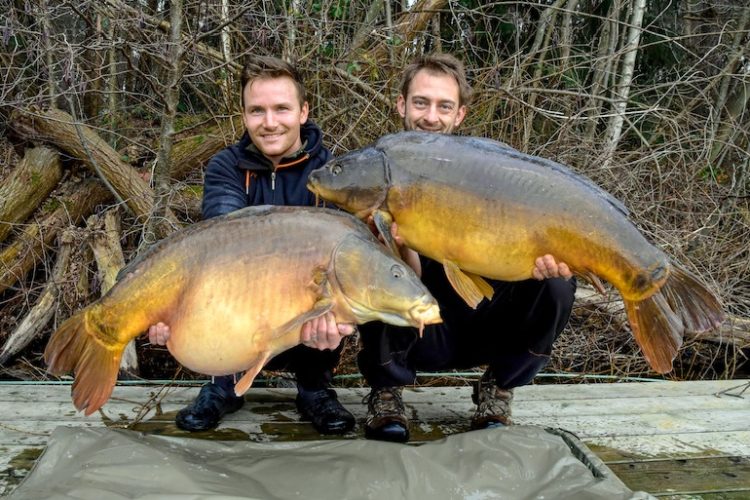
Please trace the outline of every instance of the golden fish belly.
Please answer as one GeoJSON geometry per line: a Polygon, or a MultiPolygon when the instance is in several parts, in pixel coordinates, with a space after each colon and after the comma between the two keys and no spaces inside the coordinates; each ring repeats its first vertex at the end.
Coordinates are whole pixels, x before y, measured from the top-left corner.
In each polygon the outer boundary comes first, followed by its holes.
{"type": "Polygon", "coordinates": [[[244,263],[232,262],[227,265],[205,270],[192,282],[170,321],[172,332],[168,347],[173,356],[182,364],[191,370],[212,375],[221,375],[238,372],[254,366],[264,352],[278,353],[299,343],[299,328],[282,336],[279,327],[294,318],[312,309],[314,301],[312,290],[304,286],[310,279],[312,264],[303,262],[293,263],[285,256],[277,254],[255,259],[244,263]]]}
{"type": "Polygon", "coordinates": [[[423,181],[418,184],[394,188],[389,192],[388,207],[398,225],[399,234],[411,248],[439,262],[452,261],[463,270],[493,279],[515,281],[531,278],[536,258],[549,253],[579,274],[594,274],[611,283],[627,298],[640,299],[651,295],[662,285],[666,277],[654,271],[669,264],[665,255],[643,239],[626,219],[598,203],[598,199],[581,197],[573,203],[527,190],[527,200],[502,196],[502,187],[496,196],[484,196],[448,185],[423,181]]]}
{"type": "Polygon", "coordinates": [[[514,206],[491,200],[479,200],[463,194],[460,201],[454,200],[451,204],[443,203],[446,193],[437,186],[422,186],[419,198],[411,197],[415,202],[409,205],[399,203],[396,192],[393,199],[389,198],[389,206],[398,225],[398,231],[408,245],[420,253],[440,262],[444,260],[455,262],[461,269],[490,278],[512,281],[530,278],[534,260],[542,249],[537,231],[542,227],[539,214],[519,206],[514,206]]]}

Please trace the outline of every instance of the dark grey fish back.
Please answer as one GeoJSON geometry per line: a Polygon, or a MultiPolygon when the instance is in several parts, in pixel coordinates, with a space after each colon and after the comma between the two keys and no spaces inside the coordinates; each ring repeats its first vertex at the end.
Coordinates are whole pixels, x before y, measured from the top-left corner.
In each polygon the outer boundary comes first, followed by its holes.
{"type": "Polygon", "coordinates": [[[390,149],[402,149],[411,145],[422,148],[426,151],[448,151],[456,155],[460,154],[461,149],[467,149],[478,155],[486,153],[490,159],[490,155],[501,155],[507,158],[548,169],[591,191],[622,214],[628,217],[629,211],[621,202],[588,178],[555,161],[523,153],[501,142],[483,138],[464,136],[456,136],[424,132],[410,131],[384,136],[376,143],[376,147],[381,150],[387,155],[390,149]]]}
{"type": "Polygon", "coordinates": [[[352,215],[342,211],[321,207],[260,205],[245,208],[220,216],[198,222],[177,231],[144,250],[140,253],[118,272],[116,280],[119,281],[130,272],[147,260],[154,257],[168,247],[204,231],[208,226],[222,226],[253,217],[261,218],[271,216],[289,216],[312,217],[312,220],[328,219],[333,224],[340,224],[359,232],[365,236],[369,235],[376,241],[365,224],[352,215]]]}

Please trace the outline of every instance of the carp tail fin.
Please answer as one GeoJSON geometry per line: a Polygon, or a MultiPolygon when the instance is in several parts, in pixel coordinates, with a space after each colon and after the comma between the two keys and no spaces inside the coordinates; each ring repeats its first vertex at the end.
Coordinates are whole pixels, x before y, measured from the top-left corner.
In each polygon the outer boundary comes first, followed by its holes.
{"type": "Polygon", "coordinates": [[[639,301],[624,300],[626,310],[633,334],[647,361],[653,370],[659,373],[666,373],[672,370],[672,364],[682,343],[684,326],[679,316],[673,312],[663,295],[658,292],[646,299],[639,301]]]}
{"type": "Polygon", "coordinates": [[[83,411],[87,416],[97,410],[109,399],[116,381],[118,370],[124,347],[107,346],[96,339],[96,332],[90,330],[87,318],[90,310],[86,309],[69,318],[52,335],[45,349],[44,358],[50,372],[57,375],[73,371],[75,378],[71,391],[74,405],[79,411],[83,411]]]}
{"type": "Polygon", "coordinates": [[[253,382],[265,364],[267,363],[271,356],[271,352],[263,352],[258,358],[255,364],[250,368],[245,373],[235,385],[234,390],[236,396],[243,396],[251,386],[253,382]]]}
{"type": "Polygon", "coordinates": [[[467,304],[475,310],[483,298],[491,299],[495,291],[484,278],[474,274],[462,271],[454,262],[445,260],[443,264],[446,276],[458,295],[462,297],[467,304]]]}
{"type": "Polygon", "coordinates": [[[679,314],[684,325],[686,333],[700,333],[717,328],[721,325],[725,318],[722,306],[717,297],[701,282],[685,270],[673,265],[672,270],[668,279],[660,291],[665,297],[672,310],[679,314]]]}

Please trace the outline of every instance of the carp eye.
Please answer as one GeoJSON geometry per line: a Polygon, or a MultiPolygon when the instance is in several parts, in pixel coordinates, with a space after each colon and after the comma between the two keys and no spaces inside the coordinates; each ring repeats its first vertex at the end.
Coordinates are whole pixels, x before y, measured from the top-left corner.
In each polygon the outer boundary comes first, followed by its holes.
{"type": "Polygon", "coordinates": [[[399,279],[397,278],[402,278],[404,275],[404,270],[402,266],[395,264],[391,267],[391,272],[393,277],[399,279]]]}
{"type": "Polygon", "coordinates": [[[339,175],[342,171],[342,167],[338,164],[334,164],[331,168],[331,172],[333,176],[335,176],[339,175]]]}

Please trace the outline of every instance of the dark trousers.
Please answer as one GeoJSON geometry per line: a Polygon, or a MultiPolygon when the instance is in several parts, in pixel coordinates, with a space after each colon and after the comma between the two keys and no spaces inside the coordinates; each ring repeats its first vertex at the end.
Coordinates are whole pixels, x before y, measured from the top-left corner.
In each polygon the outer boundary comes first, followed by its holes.
{"type": "MultiPolygon", "coordinates": [[[[298,385],[308,390],[315,390],[328,387],[332,381],[333,369],[337,366],[343,345],[341,345],[334,351],[327,350],[323,351],[307,347],[303,345],[299,345],[277,355],[265,365],[264,370],[288,370],[295,374],[298,385]]],[[[235,375],[213,377],[213,382],[225,389],[233,389],[235,382],[235,375]]],[[[241,373],[236,375],[237,381],[241,377],[241,373]]]]}
{"type": "Polygon", "coordinates": [[[554,341],[568,322],[571,313],[576,285],[574,280],[555,279],[508,282],[490,281],[496,292],[491,300],[483,300],[474,311],[453,291],[440,266],[439,273],[434,261],[423,267],[423,281],[440,305],[443,324],[426,326],[422,339],[418,337],[418,331],[413,328],[395,327],[374,322],[360,326],[362,348],[358,356],[359,369],[370,386],[374,388],[414,384],[417,370],[425,371],[470,368],[487,363],[493,372],[498,386],[507,390],[528,383],[548,363],[554,341]]]}

